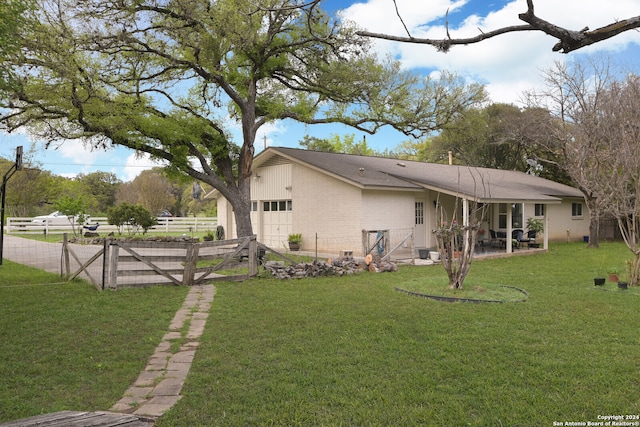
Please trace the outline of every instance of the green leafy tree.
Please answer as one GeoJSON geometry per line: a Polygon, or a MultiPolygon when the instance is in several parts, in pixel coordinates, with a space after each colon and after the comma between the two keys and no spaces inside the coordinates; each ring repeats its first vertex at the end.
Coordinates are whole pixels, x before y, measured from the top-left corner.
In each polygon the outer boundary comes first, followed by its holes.
{"type": "Polygon", "coordinates": [[[233,207],[239,237],[253,234],[250,218],[250,187],[256,132],[267,123],[287,119],[309,124],[343,123],[368,134],[388,125],[416,138],[443,125],[458,113],[485,96],[481,85],[467,85],[457,76],[444,72],[436,79],[420,77],[402,70],[399,62],[391,59],[379,60],[368,39],[358,36],[353,26],[328,17],[320,7],[320,0],[305,2],[289,0],[131,0],[116,1],[90,0],[36,0],[39,6],[33,13],[35,24],[21,28],[16,37],[23,48],[18,58],[0,58],[0,66],[22,73],[24,84],[19,90],[0,91],[0,107],[6,107],[0,119],[0,127],[11,130],[26,126],[34,135],[48,142],[79,137],[95,148],[121,145],[166,161],[172,170],[186,174],[219,190],[233,207]],[[233,143],[227,123],[237,121],[243,136],[237,145],[233,143]]]}
{"type": "Polygon", "coordinates": [[[551,116],[550,112],[541,108],[520,108],[510,104],[495,103],[480,109],[470,109],[445,126],[441,133],[435,137],[427,150],[428,160],[435,162],[447,162],[449,150],[454,154],[454,161],[466,165],[527,172],[560,182],[569,183],[570,179],[558,165],[558,159],[546,149],[549,139],[556,137],[546,131],[546,126],[540,126],[541,122],[550,120],[551,116]],[[537,160],[545,159],[544,163],[537,160]]]}
{"type": "Polygon", "coordinates": [[[170,182],[160,169],[144,170],[133,181],[122,184],[117,191],[116,198],[116,203],[125,202],[132,204],[138,204],[156,215],[164,209],[169,209],[174,212],[173,208],[176,203],[175,193],[182,190],[176,190],[177,185],[170,182]]]}
{"type": "Polygon", "coordinates": [[[81,233],[81,228],[82,226],[88,218],[86,211],[86,205],[82,197],[73,198],[64,196],[58,199],[54,204],[55,209],[65,215],[67,215],[69,221],[72,226],[74,237],[81,233]]]}
{"type": "Polygon", "coordinates": [[[368,146],[365,138],[360,142],[355,142],[355,134],[350,134],[342,136],[334,134],[325,139],[305,135],[300,143],[301,146],[308,150],[317,151],[340,153],[361,155],[370,156],[377,154],[375,150],[368,146]]]}
{"type": "Polygon", "coordinates": [[[157,224],[156,218],[146,209],[140,205],[135,205],[124,202],[109,209],[107,217],[109,224],[117,226],[120,235],[126,228],[128,235],[136,235],[141,229],[144,235],[152,227],[157,224]]]}
{"type": "MultiPolygon", "coordinates": [[[[30,11],[34,4],[31,0],[3,0],[0,4],[0,58],[6,58],[9,62],[16,59],[20,52],[21,46],[19,37],[16,37],[21,27],[30,25],[28,11],[30,11]]],[[[19,86],[19,82],[13,68],[9,67],[0,67],[0,89],[6,89],[19,86]]]]}
{"type": "Polygon", "coordinates": [[[87,174],[80,174],[74,179],[81,184],[83,193],[86,194],[88,208],[94,216],[106,213],[109,208],[115,205],[116,195],[117,189],[122,183],[114,173],[99,171],[87,174]]]}

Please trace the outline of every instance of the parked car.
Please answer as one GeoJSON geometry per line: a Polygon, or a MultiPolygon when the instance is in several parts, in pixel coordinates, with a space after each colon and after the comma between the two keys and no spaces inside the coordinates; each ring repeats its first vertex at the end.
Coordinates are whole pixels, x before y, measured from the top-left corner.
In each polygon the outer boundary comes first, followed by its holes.
{"type": "Polygon", "coordinates": [[[173,217],[173,214],[169,211],[165,209],[166,210],[162,210],[158,217],[173,217]]]}
{"type": "MultiPolygon", "coordinates": [[[[47,224],[51,226],[67,226],[72,225],[72,222],[67,215],[65,215],[58,211],[56,211],[47,215],[37,216],[32,219],[33,224],[43,225],[47,224]]],[[[74,224],[78,224],[78,218],[77,216],[74,218],[72,218],[74,224]]]]}

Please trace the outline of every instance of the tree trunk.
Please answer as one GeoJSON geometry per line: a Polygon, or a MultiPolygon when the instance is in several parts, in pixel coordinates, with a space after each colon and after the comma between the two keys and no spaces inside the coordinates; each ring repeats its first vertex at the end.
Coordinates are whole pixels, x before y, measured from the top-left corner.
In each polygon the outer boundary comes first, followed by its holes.
{"type": "MultiPolygon", "coordinates": [[[[246,201],[244,197],[240,200],[236,201],[236,203],[232,203],[235,218],[236,222],[236,231],[238,237],[245,237],[253,235],[252,225],[251,221],[250,212],[250,200],[247,199],[246,201]]],[[[251,197],[248,193],[246,197],[251,197]]]]}
{"type": "Polygon", "coordinates": [[[589,196],[585,196],[585,201],[587,206],[589,210],[590,221],[589,226],[589,240],[588,247],[593,248],[599,248],[599,223],[600,225],[599,217],[600,213],[599,209],[599,204],[596,198],[589,196]]]}

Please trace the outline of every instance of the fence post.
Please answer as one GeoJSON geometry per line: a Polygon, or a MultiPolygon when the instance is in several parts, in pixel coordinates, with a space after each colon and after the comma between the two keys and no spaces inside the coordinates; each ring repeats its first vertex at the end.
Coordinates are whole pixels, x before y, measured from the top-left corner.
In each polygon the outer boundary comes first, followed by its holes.
{"type": "Polygon", "coordinates": [[[187,286],[191,286],[194,284],[194,280],[199,253],[200,243],[189,243],[187,247],[186,255],[185,260],[185,266],[183,274],[183,285],[187,286]]]}
{"type": "Polygon", "coordinates": [[[62,273],[62,275],[65,279],[69,277],[70,273],[70,261],[69,257],[68,240],[68,235],[67,233],[63,233],[63,250],[64,266],[64,270],[62,273]]]}
{"type": "Polygon", "coordinates": [[[108,279],[108,270],[109,262],[108,264],[109,256],[109,250],[110,246],[109,243],[110,239],[106,238],[103,241],[103,258],[102,277],[102,281],[101,286],[103,291],[105,288],[106,283],[108,279]]]}
{"type": "Polygon", "coordinates": [[[255,235],[249,237],[248,246],[248,260],[249,264],[248,269],[248,277],[256,276],[258,272],[258,252],[257,239],[255,235]]]}
{"type": "Polygon", "coordinates": [[[108,284],[109,288],[117,289],[117,279],[118,267],[119,247],[117,243],[111,240],[110,239],[109,245],[113,248],[109,251],[110,253],[109,268],[109,282],[108,284]]]}

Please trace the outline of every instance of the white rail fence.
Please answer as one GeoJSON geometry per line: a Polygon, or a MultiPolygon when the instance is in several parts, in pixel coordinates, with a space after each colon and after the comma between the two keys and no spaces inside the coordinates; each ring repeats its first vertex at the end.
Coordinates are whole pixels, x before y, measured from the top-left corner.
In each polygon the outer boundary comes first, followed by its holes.
{"type": "MultiPolygon", "coordinates": [[[[174,217],[168,218],[162,217],[158,219],[158,224],[149,230],[170,233],[194,233],[211,231],[215,233],[218,222],[216,217],[174,217]]],[[[48,223],[42,224],[37,224],[32,222],[33,218],[27,217],[9,217],[5,227],[6,234],[55,234],[68,232],[72,232],[72,224],[65,225],[48,223]]],[[[118,228],[114,225],[109,224],[106,217],[91,217],[85,225],[94,226],[97,222],[99,225],[96,232],[102,235],[112,233],[118,234],[118,228]]],[[[88,230],[81,228],[76,225],[76,231],[81,230],[83,234],[88,230]]],[[[127,233],[126,226],[123,233],[127,233]]]]}

